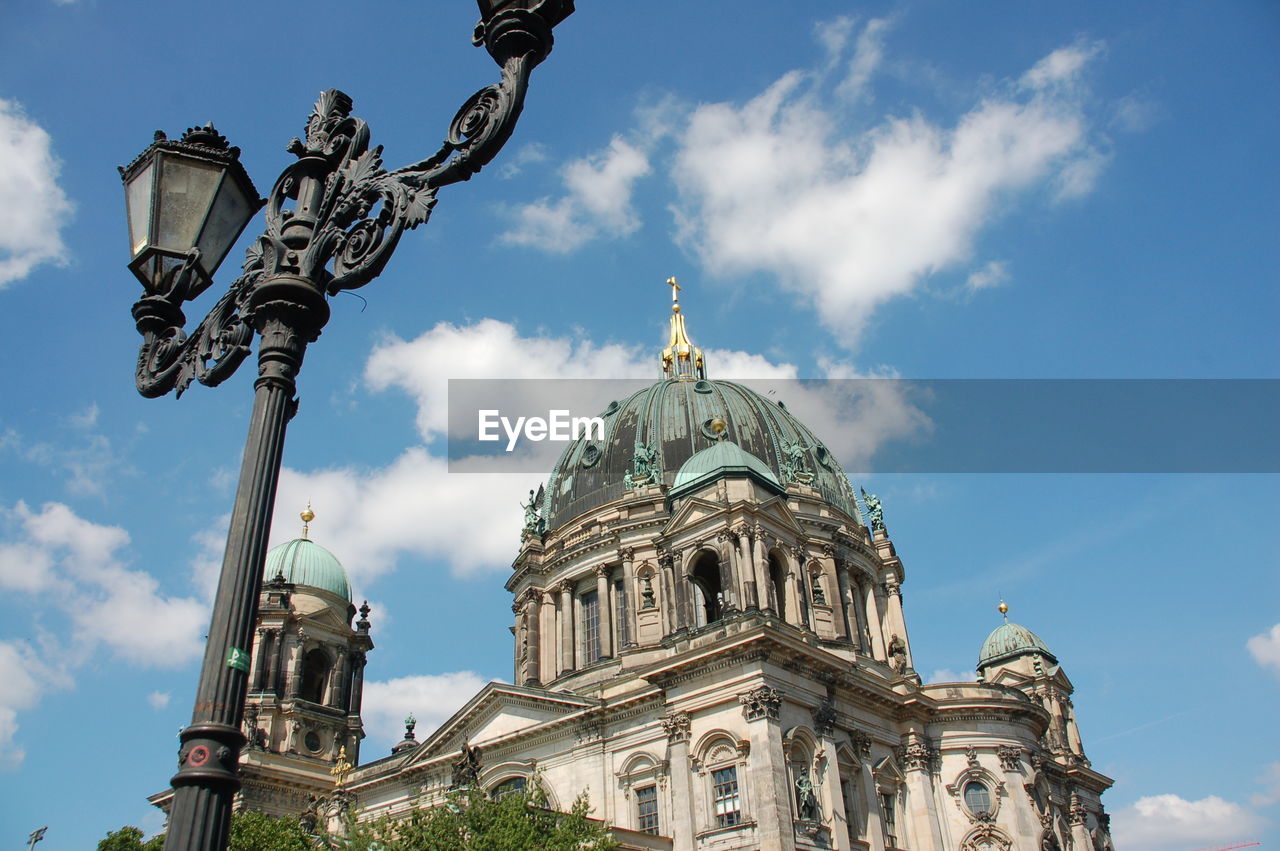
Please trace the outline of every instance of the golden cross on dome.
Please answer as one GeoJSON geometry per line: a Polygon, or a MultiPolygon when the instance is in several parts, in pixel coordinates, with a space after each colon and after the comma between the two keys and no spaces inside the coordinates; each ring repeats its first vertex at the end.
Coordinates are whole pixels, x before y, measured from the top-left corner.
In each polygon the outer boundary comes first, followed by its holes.
{"type": "Polygon", "coordinates": [[[678,292],[683,289],[677,282],[677,280],[674,276],[668,278],[666,282],[672,289],[673,304],[678,304],[678,292]]]}

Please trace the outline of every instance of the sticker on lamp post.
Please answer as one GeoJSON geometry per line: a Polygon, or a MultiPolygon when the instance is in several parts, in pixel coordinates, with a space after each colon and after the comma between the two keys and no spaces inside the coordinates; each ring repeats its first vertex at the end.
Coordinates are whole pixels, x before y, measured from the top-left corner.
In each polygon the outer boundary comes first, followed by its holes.
{"type": "Polygon", "coordinates": [[[226,666],[239,670],[245,673],[249,673],[249,654],[242,650],[233,646],[228,649],[227,655],[225,661],[226,666]]]}

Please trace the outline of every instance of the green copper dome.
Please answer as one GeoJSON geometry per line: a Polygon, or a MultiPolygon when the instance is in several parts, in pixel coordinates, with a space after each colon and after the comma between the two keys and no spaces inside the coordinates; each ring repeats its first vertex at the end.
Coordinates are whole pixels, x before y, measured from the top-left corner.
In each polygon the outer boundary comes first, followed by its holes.
{"type": "Polygon", "coordinates": [[[282,573],[286,581],[298,585],[304,585],[330,592],[350,602],[351,594],[347,574],[340,562],[326,549],[306,538],[298,538],[272,548],[266,555],[263,576],[264,582],[269,582],[282,573]]]}
{"type": "MultiPolygon", "coordinates": [[[[601,414],[606,428],[603,440],[590,433],[569,444],[551,473],[539,512],[549,532],[584,514],[622,497],[627,488],[625,477],[635,471],[632,461],[638,443],[651,453],[663,484],[675,485],[677,475],[696,455],[716,446],[729,446],[707,458],[725,460],[719,453],[741,452],[748,460],[736,459],[762,477],[765,469],[779,488],[795,478],[786,471],[800,469],[805,482],[818,490],[828,502],[861,523],[853,491],[841,467],[821,440],[780,403],[735,382],[686,378],[664,379],[621,400],[610,403],[601,414]]],[[[695,474],[692,467],[680,484],[687,485],[695,474]]]]}
{"type": "Polygon", "coordinates": [[[677,472],[670,493],[673,498],[694,490],[725,475],[751,476],[777,492],[783,492],[784,488],[773,473],[763,461],[742,449],[731,441],[724,440],[694,454],[677,472]]]}
{"type": "Polygon", "coordinates": [[[1058,661],[1041,638],[1021,625],[1010,622],[1005,622],[991,633],[982,645],[978,666],[981,668],[987,665],[1028,652],[1039,653],[1055,663],[1058,661]]]}

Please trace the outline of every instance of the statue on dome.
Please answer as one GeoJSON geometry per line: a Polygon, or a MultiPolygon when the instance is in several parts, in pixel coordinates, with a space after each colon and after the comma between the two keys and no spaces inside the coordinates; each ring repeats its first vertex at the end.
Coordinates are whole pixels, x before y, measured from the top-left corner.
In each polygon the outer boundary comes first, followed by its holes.
{"type": "Polygon", "coordinates": [[[782,447],[784,457],[782,461],[783,483],[795,482],[808,485],[814,481],[814,475],[806,467],[804,455],[811,447],[799,441],[792,442],[784,441],[782,447]]]}
{"type": "Polygon", "coordinates": [[[638,441],[635,444],[632,460],[632,471],[624,477],[624,485],[628,490],[639,486],[653,484],[660,484],[662,479],[662,472],[658,464],[658,452],[653,448],[638,441]]]}
{"type": "Polygon", "coordinates": [[[874,494],[868,494],[864,488],[860,488],[863,499],[867,509],[868,518],[870,522],[873,531],[884,531],[885,527],[883,516],[883,511],[880,499],[874,494]]]}
{"type": "Polygon", "coordinates": [[[529,503],[520,503],[524,513],[524,520],[522,530],[522,537],[526,534],[539,534],[543,531],[540,513],[540,506],[543,500],[544,492],[543,487],[540,485],[536,494],[532,488],[529,492],[529,503]]]}

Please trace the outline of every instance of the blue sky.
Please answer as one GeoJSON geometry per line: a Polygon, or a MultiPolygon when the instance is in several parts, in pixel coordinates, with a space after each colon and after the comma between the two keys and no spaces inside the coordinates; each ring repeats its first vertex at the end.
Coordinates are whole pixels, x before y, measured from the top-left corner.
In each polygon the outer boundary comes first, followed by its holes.
{"type": "MultiPolygon", "coordinates": [[[[447,377],[615,377],[656,373],[671,274],[680,277],[692,335],[708,351],[711,377],[1116,378],[1278,378],[1277,318],[1280,13],[1273,3],[950,4],[937,2],[655,3],[635,8],[583,1],[534,79],[524,117],[500,159],[469,183],[445,189],[431,223],[406,237],[386,273],[360,295],[334,298],[332,322],[308,355],[286,453],[276,540],[296,535],[296,511],[315,504],[314,537],[341,558],[374,608],[365,756],[383,754],[408,710],[430,726],[490,679],[510,676],[509,600],[501,586],[516,543],[525,477],[445,475],[441,409],[447,377]]],[[[0,390],[0,769],[4,772],[0,819],[8,846],[48,823],[45,849],[83,848],[122,823],[160,827],[143,797],[164,787],[174,767],[175,732],[189,718],[207,609],[250,405],[250,367],[218,389],[147,402],[133,391],[133,298],[118,174],[161,127],[171,135],[209,119],[238,146],[261,191],[271,186],[322,87],[348,91],[393,166],[433,152],[457,106],[497,70],[468,40],[476,9],[469,3],[175,3],[30,0],[0,8],[0,390]]],[[[1072,678],[1087,753],[1118,784],[1105,798],[1122,848],[1192,848],[1280,837],[1280,748],[1273,727],[1280,682],[1275,475],[933,475],[868,476],[907,568],[906,606],[917,667],[935,678],[971,671],[1002,594],[1016,619],[1044,637],[1072,678]]],[[[903,423],[887,413],[827,441],[875,449],[903,423]]],[[[241,252],[234,250],[220,277],[229,282],[241,252]]]]}

